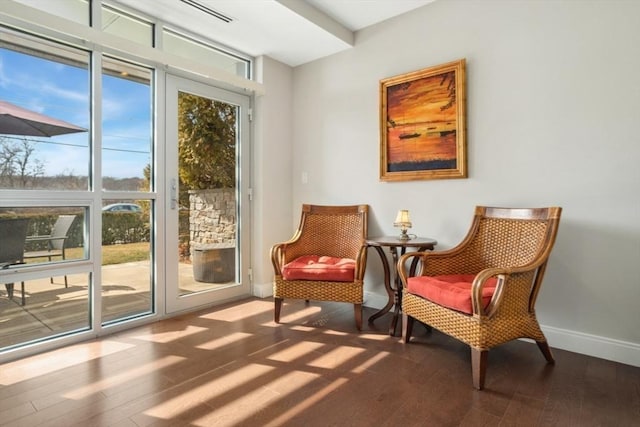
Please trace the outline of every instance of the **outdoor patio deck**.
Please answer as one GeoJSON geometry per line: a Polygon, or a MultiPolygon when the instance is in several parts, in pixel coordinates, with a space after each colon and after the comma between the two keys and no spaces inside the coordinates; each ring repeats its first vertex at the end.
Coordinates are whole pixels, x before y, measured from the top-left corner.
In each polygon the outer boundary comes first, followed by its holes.
{"type": "MultiPolygon", "coordinates": [[[[4,284],[0,285],[0,349],[6,347],[88,327],[89,323],[89,294],[86,274],[68,275],[68,287],[65,289],[63,276],[55,277],[52,285],[49,277],[25,282],[26,303],[22,307],[20,284],[16,282],[13,299],[8,298],[4,284]]],[[[107,322],[111,320],[144,313],[151,310],[150,297],[150,269],[148,260],[123,264],[104,266],[102,270],[103,321],[107,322]]],[[[220,285],[197,282],[193,279],[191,264],[179,263],[181,293],[196,292],[220,285]]]]}

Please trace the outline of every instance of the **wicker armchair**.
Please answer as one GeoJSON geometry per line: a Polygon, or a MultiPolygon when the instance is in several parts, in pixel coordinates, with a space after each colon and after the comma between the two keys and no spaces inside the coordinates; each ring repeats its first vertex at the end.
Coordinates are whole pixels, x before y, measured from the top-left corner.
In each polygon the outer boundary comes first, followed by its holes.
{"type": "MultiPolygon", "coordinates": [[[[321,206],[304,204],[302,208],[301,220],[297,231],[289,241],[276,244],[271,248],[271,256],[275,275],[273,284],[274,302],[274,321],[279,324],[282,303],[285,298],[312,300],[345,302],[354,304],[354,309],[357,329],[361,331],[362,323],[363,283],[367,254],[366,241],[368,222],[368,205],[340,206],[321,206]],[[336,259],[346,259],[349,264],[349,271],[336,271],[342,277],[336,277],[334,273],[320,272],[317,277],[288,277],[289,268],[299,260],[314,256],[336,259]]],[[[323,267],[321,261],[309,267],[323,267]]],[[[302,268],[306,267],[303,261],[302,268]]]]}
{"type": "Polygon", "coordinates": [[[527,209],[476,207],[474,220],[466,237],[457,247],[444,251],[405,254],[398,262],[398,270],[404,286],[402,302],[403,318],[403,342],[409,342],[414,319],[439,330],[469,345],[471,349],[473,387],[480,389],[484,387],[488,350],[506,342],[520,338],[529,338],[535,341],[549,364],[555,361],[536,318],[534,306],[541,285],[548,259],[556,237],[561,211],[559,207],[527,209]],[[415,277],[407,277],[407,265],[417,258],[421,262],[415,277]]]}

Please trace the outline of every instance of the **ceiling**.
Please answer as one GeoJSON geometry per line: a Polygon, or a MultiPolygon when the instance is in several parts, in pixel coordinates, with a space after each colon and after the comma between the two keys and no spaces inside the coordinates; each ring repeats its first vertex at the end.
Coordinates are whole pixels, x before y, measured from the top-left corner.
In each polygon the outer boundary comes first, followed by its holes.
{"type": "Polygon", "coordinates": [[[170,24],[252,56],[266,55],[291,66],[297,66],[353,47],[356,31],[420,7],[436,0],[114,0],[114,3],[123,5],[170,24]],[[194,2],[231,18],[231,22],[224,22],[188,4],[194,2]]]}

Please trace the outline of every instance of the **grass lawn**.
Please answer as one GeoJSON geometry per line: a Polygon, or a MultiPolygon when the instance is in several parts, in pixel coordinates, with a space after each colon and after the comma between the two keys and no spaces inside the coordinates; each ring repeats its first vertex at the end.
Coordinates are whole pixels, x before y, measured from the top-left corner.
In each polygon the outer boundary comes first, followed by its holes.
{"type": "MultiPolygon", "coordinates": [[[[150,242],[141,242],[139,243],[108,245],[102,247],[102,265],[119,264],[123,263],[141,261],[150,259],[150,242]]],[[[83,248],[67,248],[65,252],[67,260],[78,259],[83,259],[83,248]]],[[[35,258],[28,263],[47,262],[47,258],[35,258]]],[[[59,260],[59,257],[53,260],[59,260]]]]}
{"type": "Polygon", "coordinates": [[[138,242],[140,243],[122,244],[102,246],[102,265],[118,264],[122,263],[149,260],[151,251],[149,242],[138,242]]]}

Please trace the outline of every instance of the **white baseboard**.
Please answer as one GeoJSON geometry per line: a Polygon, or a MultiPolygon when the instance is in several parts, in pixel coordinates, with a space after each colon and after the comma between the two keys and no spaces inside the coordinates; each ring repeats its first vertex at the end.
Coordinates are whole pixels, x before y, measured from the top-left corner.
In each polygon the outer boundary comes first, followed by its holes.
{"type": "Polygon", "coordinates": [[[613,361],[634,366],[640,367],[640,344],[611,339],[606,337],[592,335],[580,332],[540,325],[551,347],[613,361]]]}
{"type": "Polygon", "coordinates": [[[382,295],[364,291],[364,306],[376,309],[380,309],[386,305],[388,301],[387,295],[382,295]]]}
{"type": "Polygon", "coordinates": [[[273,295],[273,284],[271,283],[268,283],[264,284],[254,284],[253,287],[253,293],[252,291],[253,296],[260,298],[265,298],[269,297],[273,295]]]}
{"type": "MultiPolygon", "coordinates": [[[[592,335],[580,332],[541,325],[541,327],[551,347],[630,365],[640,367],[640,344],[632,343],[600,336],[592,335]]],[[[371,308],[379,309],[385,306],[387,302],[387,297],[379,294],[369,292],[365,292],[364,299],[364,305],[371,308]]],[[[265,298],[273,295],[272,283],[253,286],[253,295],[260,298],[265,298]]]]}

